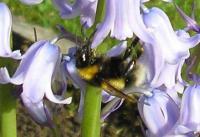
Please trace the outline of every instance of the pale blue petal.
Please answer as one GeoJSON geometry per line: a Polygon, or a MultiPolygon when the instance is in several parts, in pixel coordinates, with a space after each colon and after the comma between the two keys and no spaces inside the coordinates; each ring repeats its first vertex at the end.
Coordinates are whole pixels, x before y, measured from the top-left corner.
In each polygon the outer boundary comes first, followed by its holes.
{"type": "Polygon", "coordinates": [[[194,40],[192,40],[191,39],[189,44],[187,37],[186,40],[181,39],[178,37],[177,36],[172,27],[168,17],[167,16],[163,11],[157,8],[151,8],[148,13],[144,14],[144,21],[146,25],[151,33],[154,40],[150,43],[152,43],[152,45],[157,45],[161,47],[163,52],[163,56],[165,57],[165,61],[169,62],[167,63],[172,63],[174,64],[178,62],[178,60],[187,58],[188,57],[189,51],[189,49],[195,46],[194,40]],[[191,40],[192,41],[194,42],[192,44],[191,40]],[[155,21],[156,19],[156,23],[155,21]]]}
{"type": "MultiPolygon", "coordinates": [[[[111,28],[111,32],[110,36],[113,37],[114,37],[119,40],[125,40],[127,38],[131,38],[133,36],[133,32],[131,28],[131,23],[135,23],[133,22],[129,23],[129,14],[127,13],[131,13],[126,9],[129,9],[129,0],[119,0],[121,1],[116,1],[115,4],[115,19],[113,28],[111,28]]],[[[130,9],[132,10],[131,7],[130,9]]]]}
{"type": "Polygon", "coordinates": [[[10,47],[10,37],[12,22],[12,17],[9,9],[5,3],[0,3],[0,32],[0,56],[3,57],[8,57],[16,59],[21,59],[21,54],[19,50],[13,51],[13,53],[10,47]]]}
{"type": "Polygon", "coordinates": [[[179,109],[175,102],[168,96],[165,92],[157,90],[153,90],[153,95],[148,97],[148,96],[143,95],[140,99],[138,103],[138,107],[141,117],[143,120],[149,131],[152,135],[156,137],[160,137],[164,135],[171,130],[177,121],[179,117],[179,109]]]}
{"type": "Polygon", "coordinates": [[[73,4],[70,3],[69,0],[53,0],[54,4],[60,12],[61,17],[69,19],[74,18],[78,16],[80,16],[81,20],[81,23],[86,27],[91,27],[93,25],[96,13],[96,9],[98,0],[75,0],[73,4]]]}
{"type": "Polygon", "coordinates": [[[185,91],[182,98],[181,110],[180,119],[180,124],[181,124],[194,131],[200,132],[200,107],[199,109],[200,101],[199,103],[200,95],[200,87],[199,85],[195,85],[193,86],[189,86],[185,91]]]}
{"type": "Polygon", "coordinates": [[[93,43],[92,41],[91,47],[94,48],[98,46],[105,38],[109,33],[112,27],[113,29],[114,25],[114,22],[116,14],[115,0],[106,0],[106,11],[105,11],[106,13],[104,19],[102,23],[98,25],[97,30],[94,36],[93,43]]]}
{"type": "Polygon", "coordinates": [[[147,43],[151,43],[152,39],[151,35],[149,35],[149,33],[148,29],[145,25],[143,19],[143,14],[141,10],[140,11],[141,5],[141,1],[139,0],[129,0],[129,7],[128,5],[127,9],[131,9],[133,10],[128,10],[129,14],[128,12],[129,19],[129,23],[131,26],[132,30],[136,36],[140,38],[140,40],[141,40],[147,43]]]}
{"type": "Polygon", "coordinates": [[[64,100],[60,100],[55,97],[57,96],[54,96],[51,88],[52,76],[57,62],[60,57],[60,51],[58,47],[49,43],[50,42],[46,42],[42,47],[38,49],[38,50],[35,54],[31,63],[28,70],[27,70],[25,78],[23,84],[23,90],[22,95],[25,97],[29,98],[31,101],[31,102],[36,103],[42,100],[45,95],[51,102],[58,103],[68,104],[71,102],[71,98],[68,98],[64,100]]]}
{"type": "Polygon", "coordinates": [[[0,74],[2,77],[0,79],[0,83],[12,83],[18,85],[22,84],[24,81],[24,79],[31,63],[32,63],[33,58],[35,55],[38,49],[44,45],[47,41],[41,40],[43,41],[39,41],[33,44],[22,57],[22,59],[19,66],[16,71],[14,75],[10,78],[8,71],[6,68],[1,68],[0,73],[0,74]]]}
{"type": "Polygon", "coordinates": [[[38,123],[41,125],[44,125],[52,127],[54,126],[52,121],[52,117],[46,105],[41,101],[37,103],[34,103],[32,102],[27,98],[22,95],[21,96],[22,100],[24,105],[33,119],[38,123]]]}
{"type": "Polygon", "coordinates": [[[88,28],[92,26],[95,20],[96,11],[97,5],[98,0],[94,0],[94,2],[90,2],[88,5],[83,8],[81,13],[82,13],[80,16],[81,24],[85,25],[83,26],[87,28],[88,28]]]}
{"type": "Polygon", "coordinates": [[[115,98],[117,97],[111,95],[106,92],[107,91],[102,90],[102,101],[103,103],[107,103],[114,99],[115,98]]]}
{"type": "Polygon", "coordinates": [[[116,98],[115,97],[112,101],[108,102],[102,110],[101,115],[101,119],[104,120],[113,112],[117,110],[122,104],[124,101],[123,99],[116,98]]]}
{"type": "Polygon", "coordinates": [[[81,10],[82,6],[84,3],[84,1],[82,0],[76,0],[72,6],[69,1],[70,0],[53,0],[53,1],[55,5],[58,9],[60,12],[61,17],[64,18],[73,18],[80,15],[81,14],[81,10]]]}
{"type": "Polygon", "coordinates": [[[122,41],[124,42],[121,42],[117,45],[112,48],[106,53],[108,57],[115,57],[121,55],[127,48],[127,41],[122,41]]]}
{"type": "Polygon", "coordinates": [[[178,124],[164,137],[197,137],[197,135],[195,135],[194,131],[193,131],[190,129],[184,126],[178,124]]]}
{"type": "Polygon", "coordinates": [[[67,80],[65,67],[65,63],[64,61],[60,62],[62,60],[59,60],[56,65],[56,68],[53,74],[53,76],[52,83],[56,85],[56,93],[60,95],[62,95],[66,92],[67,88],[67,80]]]}

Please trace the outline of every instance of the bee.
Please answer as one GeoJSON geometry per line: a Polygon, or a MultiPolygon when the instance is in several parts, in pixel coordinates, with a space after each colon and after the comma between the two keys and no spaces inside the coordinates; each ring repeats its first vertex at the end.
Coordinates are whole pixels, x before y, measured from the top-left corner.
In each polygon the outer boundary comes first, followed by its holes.
{"type": "Polygon", "coordinates": [[[90,49],[92,48],[87,44],[80,47],[77,47],[77,51],[75,55],[76,61],[76,65],[77,71],[79,75],[82,79],[90,84],[100,87],[105,91],[112,95],[116,96],[120,98],[123,98],[131,102],[136,102],[135,98],[124,93],[123,91],[126,87],[134,82],[136,78],[134,72],[137,69],[136,64],[136,59],[133,57],[132,52],[134,48],[137,44],[139,40],[140,39],[136,37],[132,42],[130,46],[124,51],[124,54],[112,57],[105,56],[96,54],[94,49],[90,49]]]}

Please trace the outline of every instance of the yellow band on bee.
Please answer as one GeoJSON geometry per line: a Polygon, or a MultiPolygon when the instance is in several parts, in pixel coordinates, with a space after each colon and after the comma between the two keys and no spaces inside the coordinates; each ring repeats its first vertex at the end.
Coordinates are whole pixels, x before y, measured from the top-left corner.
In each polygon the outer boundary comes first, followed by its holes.
{"type": "Polygon", "coordinates": [[[84,68],[78,68],[78,72],[81,78],[85,80],[89,80],[93,79],[93,78],[95,75],[96,74],[99,72],[99,65],[91,65],[93,66],[89,66],[84,68]]]}

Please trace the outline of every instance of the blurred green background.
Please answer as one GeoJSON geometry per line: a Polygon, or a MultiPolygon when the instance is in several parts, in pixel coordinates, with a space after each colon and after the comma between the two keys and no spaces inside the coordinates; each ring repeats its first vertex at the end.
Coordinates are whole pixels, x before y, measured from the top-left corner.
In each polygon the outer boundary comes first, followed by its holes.
{"type": "MultiPolygon", "coordinates": [[[[24,22],[29,25],[38,25],[47,30],[51,30],[57,32],[56,25],[61,24],[75,35],[81,36],[81,28],[79,19],[77,18],[69,20],[65,20],[60,18],[59,13],[54,7],[50,0],[44,0],[43,4],[32,6],[28,6],[21,3],[17,0],[3,0],[3,2],[7,3],[14,17],[19,17],[21,22],[24,22]]],[[[128,103],[124,103],[120,109],[114,113],[103,123],[102,134],[103,137],[143,137],[141,129],[139,117],[136,104],[134,105],[128,103]]],[[[79,92],[78,91],[74,92],[69,92],[74,98],[73,103],[69,105],[59,106],[59,108],[54,109],[53,112],[55,115],[54,119],[57,125],[57,129],[61,137],[76,137],[80,136],[80,126],[75,117],[78,108],[79,92]]],[[[51,129],[37,125],[30,117],[22,106],[18,101],[17,106],[18,106],[17,113],[18,137],[49,137],[53,136],[51,129]]],[[[185,24],[177,12],[173,4],[164,2],[161,0],[150,0],[146,5],[149,7],[156,6],[160,7],[168,14],[171,21],[173,25],[174,29],[178,29],[183,28],[185,24]]],[[[24,38],[18,34],[13,36],[14,41],[12,42],[15,43],[16,41],[17,45],[13,48],[19,48],[25,51],[32,42],[30,39],[24,38]]],[[[187,14],[187,15],[191,15],[191,12],[193,0],[176,0],[175,3],[181,7],[187,14]]],[[[197,14],[200,13],[200,0],[194,0],[195,4],[195,15],[196,21],[200,23],[200,16],[197,14]]],[[[196,47],[192,52],[197,56],[200,57],[200,48],[196,47]]],[[[70,91],[75,89],[69,87],[70,91]]],[[[197,64],[196,68],[200,69],[197,64]]],[[[183,73],[184,78],[186,73],[183,73]]]]}

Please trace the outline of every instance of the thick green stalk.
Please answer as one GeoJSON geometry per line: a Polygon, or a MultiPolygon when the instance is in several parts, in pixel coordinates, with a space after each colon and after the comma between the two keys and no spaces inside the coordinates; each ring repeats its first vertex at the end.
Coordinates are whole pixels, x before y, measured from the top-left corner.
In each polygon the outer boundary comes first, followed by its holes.
{"type": "Polygon", "coordinates": [[[13,89],[11,85],[1,85],[0,88],[0,115],[1,121],[0,119],[1,125],[0,124],[1,130],[1,137],[17,137],[16,122],[16,98],[12,95],[11,91],[13,91],[13,89]]]}
{"type": "MultiPolygon", "coordinates": [[[[13,90],[14,90],[12,85],[10,84],[5,84],[7,85],[0,84],[0,137],[17,137],[17,132],[16,115],[16,99],[13,94],[13,90]]],[[[14,65],[13,64],[12,59],[5,58],[1,58],[0,61],[1,68],[3,66],[7,66],[7,69],[8,67],[10,72],[12,70],[14,65]]],[[[11,37],[10,44],[12,48],[12,35],[11,33],[11,37]]]]}
{"type": "Polygon", "coordinates": [[[84,105],[83,117],[82,124],[82,137],[100,137],[100,120],[101,104],[101,100],[102,96],[101,93],[101,89],[98,88],[90,85],[88,85],[86,89],[84,105]]]}
{"type": "MultiPolygon", "coordinates": [[[[101,129],[100,120],[101,106],[101,102],[102,98],[101,89],[88,84],[87,86],[85,95],[84,100],[83,116],[81,128],[82,133],[82,137],[100,137],[100,127],[101,129]]],[[[96,25],[100,22],[102,21],[103,16],[104,12],[105,0],[99,0],[98,3],[96,13],[95,21],[93,27],[90,29],[96,29],[96,25]]]]}

